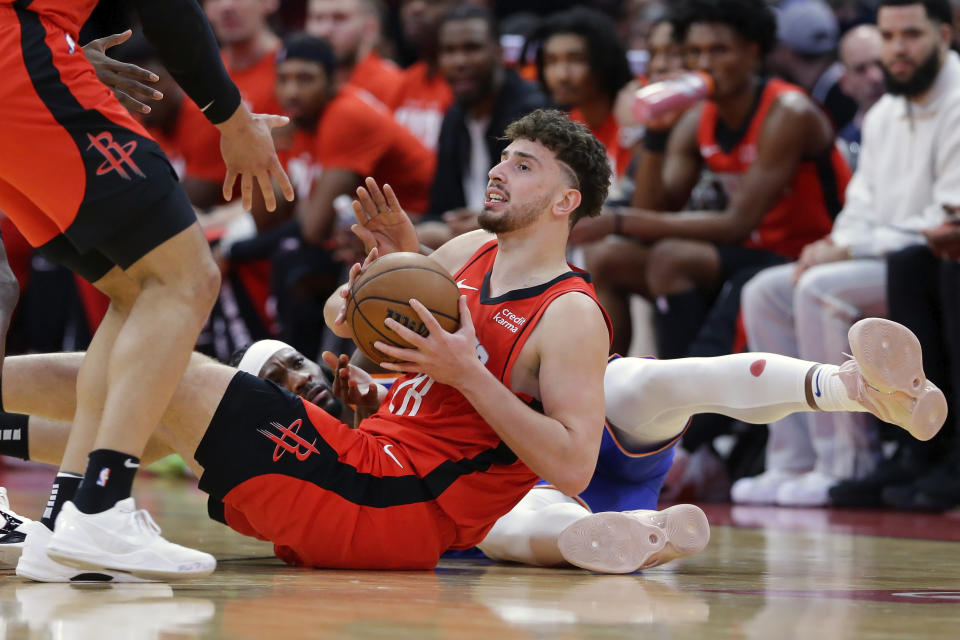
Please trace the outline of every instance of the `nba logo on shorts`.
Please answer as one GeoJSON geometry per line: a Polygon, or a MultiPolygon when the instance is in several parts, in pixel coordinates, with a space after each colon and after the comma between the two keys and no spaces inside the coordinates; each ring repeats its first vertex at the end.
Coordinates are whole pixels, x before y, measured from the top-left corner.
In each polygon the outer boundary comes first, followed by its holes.
{"type": "Polygon", "coordinates": [[[98,479],[96,483],[99,486],[104,487],[109,479],[110,471],[109,467],[103,467],[100,472],[98,479]]]}

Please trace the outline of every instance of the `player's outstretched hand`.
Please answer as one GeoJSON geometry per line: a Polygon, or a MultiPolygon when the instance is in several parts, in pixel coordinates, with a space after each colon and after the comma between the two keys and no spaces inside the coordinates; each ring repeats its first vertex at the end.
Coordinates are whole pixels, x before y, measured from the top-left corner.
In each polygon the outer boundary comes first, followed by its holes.
{"type": "Polygon", "coordinates": [[[344,353],[338,357],[330,351],[324,351],[321,358],[334,373],[333,392],[335,396],[343,402],[365,412],[378,409],[380,401],[379,387],[373,380],[369,373],[350,363],[350,357],[344,353]]]}
{"type": "Polygon", "coordinates": [[[231,200],[236,179],[240,177],[243,209],[251,210],[254,179],[259,185],[267,210],[273,212],[276,208],[276,197],[271,181],[271,177],[278,184],[283,195],[287,201],[293,201],[295,196],[293,187],[286,173],[278,160],[270,130],[289,123],[289,117],[265,114],[251,114],[242,103],[231,117],[216,126],[221,130],[221,153],[227,169],[223,187],[224,199],[231,200]]]}
{"type": "Polygon", "coordinates": [[[402,361],[395,363],[387,362],[379,363],[381,367],[392,371],[425,373],[438,382],[460,388],[466,387],[484,367],[477,355],[475,330],[465,296],[460,295],[459,302],[460,328],[452,333],[444,330],[426,307],[416,299],[411,299],[410,304],[429,331],[429,335],[425,337],[405,327],[392,318],[386,318],[384,324],[415,348],[399,348],[377,340],[373,347],[386,354],[402,361]]]}
{"type": "Polygon", "coordinates": [[[364,185],[356,189],[357,199],[353,201],[353,208],[357,221],[351,228],[364,244],[365,250],[369,251],[375,247],[379,249],[380,255],[400,251],[419,252],[420,246],[416,231],[411,221],[402,208],[394,192],[389,184],[384,184],[382,190],[372,177],[367,177],[364,185]]]}
{"type": "Polygon", "coordinates": [[[163,93],[145,84],[157,82],[160,78],[155,74],[136,65],[120,62],[109,57],[105,51],[126,41],[133,35],[129,29],[124,32],[93,40],[83,47],[84,54],[93,67],[99,80],[111,89],[122,105],[132,110],[143,113],[150,113],[151,107],[146,103],[163,99],[163,93]]]}

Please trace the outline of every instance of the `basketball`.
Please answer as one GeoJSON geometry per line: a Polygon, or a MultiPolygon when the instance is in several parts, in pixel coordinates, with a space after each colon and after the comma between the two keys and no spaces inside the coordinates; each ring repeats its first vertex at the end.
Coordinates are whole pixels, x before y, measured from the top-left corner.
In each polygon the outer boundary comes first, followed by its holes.
{"type": "Polygon", "coordinates": [[[351,328],[354,341],[359,349],[374,362],[393,362],[397,360],[382,353],[373,346],[376,340],[405,349],[412,346],[383,323],[386,318],[390,317],[418,334],[426,336],[429,332],[417,313],[408,303],[411,298],[419,300],[430,311],[444,330],[453,332],[459,328],[458,287],[446,270],[429,257],[417,253],[397,252],[380,257],[359,273],[353,284],[345,317],[351,328]]]}

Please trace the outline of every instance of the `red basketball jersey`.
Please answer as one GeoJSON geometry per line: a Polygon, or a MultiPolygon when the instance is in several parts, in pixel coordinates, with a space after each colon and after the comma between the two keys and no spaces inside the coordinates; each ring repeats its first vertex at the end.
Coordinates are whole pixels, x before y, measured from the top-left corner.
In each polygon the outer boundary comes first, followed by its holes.
{"type": "MultiPolygon", "coordinates": [[[[452,548],[468,548],[480,542],[497,519],[510,510],[537,481],[538,477],[514,454],[459,391],[421,374],[409,374],[395,381],[378,413],[361,423],[360,428],[390,438],[404,449],[441,508],[453,521],[457,529],[457,536],[452,548]]],[[[489,295],[489,278],[498,249],[496,239],[481,247],[455,276],[462,294],[466,295],[477,336],[477,355],[491,372],[508,388],[514,362],[549,304],[559,296],[571,292],[580,292],[597,299],[586,272],[572,270],[542,285],[512,291],[494,298],[489,295]]],[[[519,395],[524,401],[533,404],[533,398],[519,395]]]]}
{"type": "MultiPolygon", "coordinates": [[[[99,0],[34,0],[28,3],[20,2],[18,7],[26,9],[47,19],[71,35],[76,39],[82,26],[86,22],[99,0]]],[[[0,0],[0,5],[10,5],[17,4],[17,0],[0,0]]]]}
{"type": "MultiPolygon", "coordinates": [[[[836,147],[831,145],[830,151],[815,160],[805,161],[800,164],[792,181],[780,198],[766,214],[744,245],[748,247],[763,249],[796,259],[804,246],[823,237],[830,231],[832,220],[842,207],[844,193],[851,174],[848,165],[836,147]]],[[[706,166],[717,175],[729,197],[737,192],[743,175],[756,160],[758,140],[769,109],[780,95],[790,92],[802,92],[801,88],[777,79],[769,79],[764,88],[757,107],[740,140],[729,150],[722,149],[717,139],[718,118],[716,104],[710,100],[704,103],[698,129],[698,145],[706,166]]]]}

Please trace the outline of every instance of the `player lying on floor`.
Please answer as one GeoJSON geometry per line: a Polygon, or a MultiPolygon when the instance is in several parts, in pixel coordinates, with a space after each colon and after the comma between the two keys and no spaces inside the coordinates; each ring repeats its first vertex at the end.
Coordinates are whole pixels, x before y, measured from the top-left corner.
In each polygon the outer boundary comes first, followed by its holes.
{"type": "MultiPolygon", "coordinates": [[[[692,505],[678,505],[656,512],[657,496],[672,459],[673,449],[693,409],[705,410],[679,397],[697,389],[713,390],[715,381],[725,379],[728,371],[741,373],[716,392],[715,397],[733,398],[737,387],[755,387],[766,372],[769,354],[743,354],[721,358],[662,361],[631,358],[615,359],[609,364],[604,386],[608,409],[616,422],[607,422],[596,470],[587,490],[574,499],[545,484],[535,487],[509,512],[500,518],[478,546],[492,559],[555,567],[567,563],[597,571],[618,573],[656,566],[700,551],[709,540],[709,528],[702,511],[692,505]],[[673,412],[646,401],[636,407],[637,398],[660,399],[665,393],[681,404],[673,412]],[[674,434],[658,444],[644,444],[643,432],[674,434]],[[696,382],[709,377],[710,384],[678,384],[690,374],[696,382]],[[657,393],[645,394],[658,383],[657,393]]],[[[4,425],[17,425],[20,447],[4,449],[3,453],[55,465],[63,450],[70,424],[55,418],[69,419],[74,407],[68,401],[83,354],[65,353],[10,357],[5,366],[7,384],[3,400],[22,411],[37,411],[32,417],[1,414],[4,425]]],[[[333,387],[321,367],[281,341],[266,340],[253,344],[238,362],[238,369],[273,382],[332,413],[340,413],[344,404],[354,404],[359,418],[376,409],[387,390],[373,382],[369,374],[328,353],[323,355],[328,367],[338,370],[333,387]]],[[[0,562],[15,565],[27,533],[42,525],[13,514],[0,498],[0,512],[9,521],[0,540],[0,562]]],[[[173,451],[161,434],[149,442],[145,461],[158,459],[173,451]]],[[[756,420],[765,416],[750,412],[747,406],[729,407],[709,407],[756,420]]],[[[889,326],[900,336],[907,335],[886,321],[869,321],[877,332],[889,326]]],[[[857,350],[863,350],[866,326],[856,335],[857,350]]],[[[77,575],[77,570],[61,567],[64,580],[77,575]]],[[[808,387],[813,397],[829,385],[808,387]]],[[[888,411],[902,405],[886,403],[888,419],[895,417],[888,411]]],[[[768,374],[765,380],[772,386],[778,382],[768,374]]],[[[196,353],[195,365],[207,359],[196,353]]],[[[879,415],[884,404],[872,403],[879,415]]],[[[900,408],[900,421],[909,414],[900,408]]],[[[761,396],[769,389],[757,388],[761,396]]],[[[348,420],[350,411],[340,414],[348,420]]]]}

